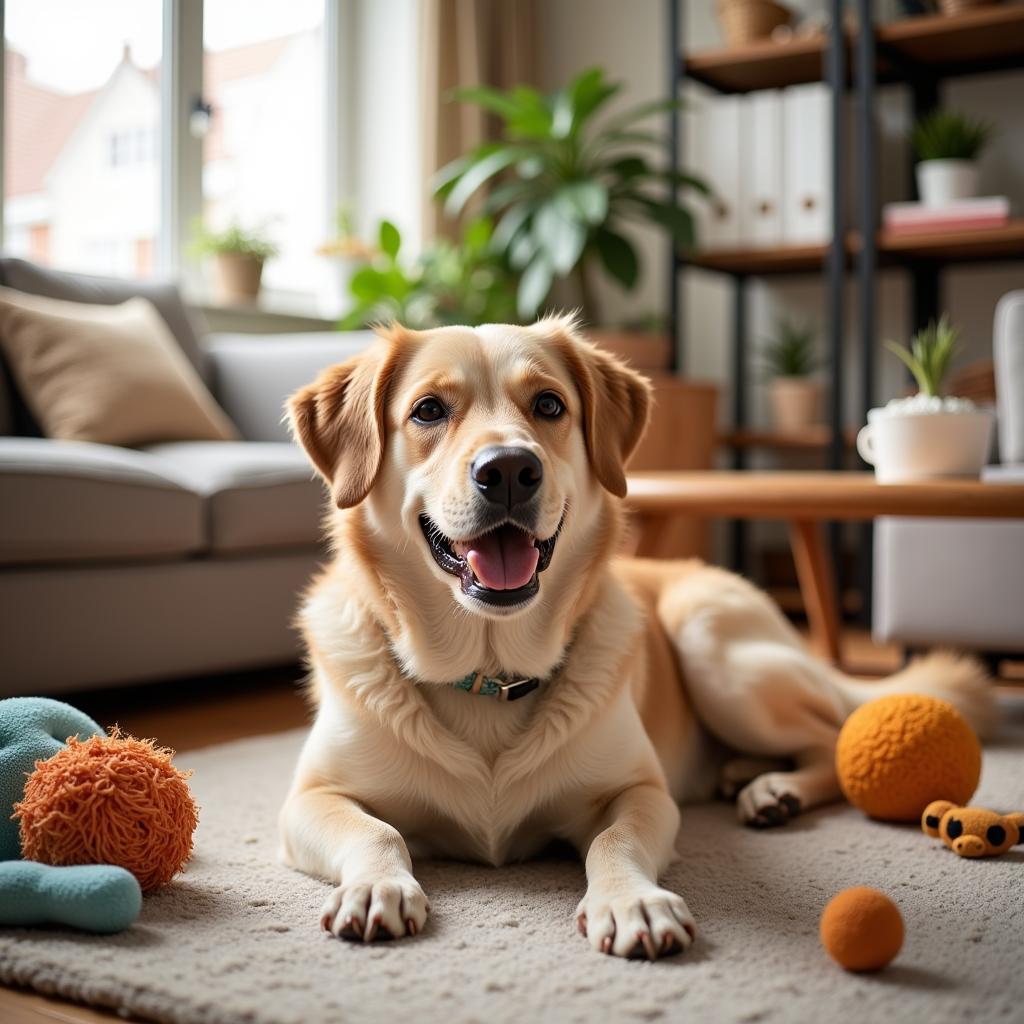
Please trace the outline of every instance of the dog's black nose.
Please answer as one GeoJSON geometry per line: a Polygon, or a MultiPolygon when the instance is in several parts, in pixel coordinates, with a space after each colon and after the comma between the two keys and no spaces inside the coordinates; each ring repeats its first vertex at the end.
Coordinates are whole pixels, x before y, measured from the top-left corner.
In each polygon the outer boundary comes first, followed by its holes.
{"type": "Polygon", "coordinates": [[[523,448],[505,447],[492,447],[483,450],[476,456],[469,470],[477,489],[491,502],[504,506],[510,510],[515,506],[527,501],[535,494],[541,483],[543,471],[541,462],[533,453],[523,448]]]}

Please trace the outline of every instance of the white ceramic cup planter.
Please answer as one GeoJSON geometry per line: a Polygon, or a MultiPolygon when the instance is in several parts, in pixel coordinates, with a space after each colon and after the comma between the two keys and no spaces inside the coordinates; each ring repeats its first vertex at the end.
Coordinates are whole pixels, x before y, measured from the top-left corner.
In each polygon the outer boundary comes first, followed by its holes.
{"type": "Polygon", "coordinates": [[[978,169],[975,161],[959,159],[934,159],[919,162],[916,167],[916,175],[919,195],[922,202],[926,207],[944,207],[956,201],[976,197],[978,189],[978,169]]]}
{"type": "Polygon", "coordinates": [[[993,430],[993,416],[990,411],[977,409],[973,403],[958,399],[928,399],[921,401],[923,395],[900,401],[868,411],[868,423],[857,435],[857,449],[862,458],[874,467],[877,480],[883,484],[937,478],[978,478],[987,460],[993,430]]]}

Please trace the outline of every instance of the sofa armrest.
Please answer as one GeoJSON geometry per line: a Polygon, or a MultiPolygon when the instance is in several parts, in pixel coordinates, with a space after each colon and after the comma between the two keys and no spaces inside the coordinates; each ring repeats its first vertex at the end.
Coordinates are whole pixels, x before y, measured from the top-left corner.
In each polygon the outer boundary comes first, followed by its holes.
{"type": "Polygon", "coordinates": [[[313,380],[323,368],[342,361],[366,348],[375,338],[370,331],[283,334],[279,335],[211,334],[203,341],[211,373],[211,384],[215,397],[246,439],[252,441],[284,441],[290,438],[283,420],[285,400],[297,389],[313,380]]]}

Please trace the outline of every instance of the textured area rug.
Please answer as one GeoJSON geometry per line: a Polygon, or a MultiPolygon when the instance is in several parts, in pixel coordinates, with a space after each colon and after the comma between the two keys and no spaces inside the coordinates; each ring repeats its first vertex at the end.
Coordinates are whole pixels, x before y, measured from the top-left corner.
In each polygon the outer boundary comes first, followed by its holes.
{"type": "MultiPolygon", "coordinates": [[[[572,861],[544,861],[498,869],[452,864],[418,864],[417,873],[434,905],[426,930],[415,939],[366,947],[331,939],[318,930],[318,911],[328,887],[275,863],[275,819],[303,733],[288,733],[181,755],[203,810],[195,857],[187,873],[165,890],[147,898],[138,924],[112,939],[55,930],[0,931],[0,980],[154,1020],[189,1024],[378,1021],[446,1022],[599,1021],[857,1022],[870,1021],[1020,1021],[1024,1006],[1024,846],[995,861],[963,861],[915,828],[874,824],[846,806],[818,810],[775,832],[741,829],[727,805],[687,807],[679,843],[681,861],[668,873],[668,885],[684,893],[702,931],[689,954],[657,963],[622,961],[594,954],[573,928],[573,913],[584,886],[582,867],[572,861]],[[853,884],[874,885],[890,893],[903,910],[908,936],[899,960],[878,976],[848,976],[828,960],[816,939],[819,911],[834,891],[853,884]]],[[[1018,726],[986,751],[984,778],[976,802],[1005,809],[1024,808],[1024,734],[1018,726]]]]}

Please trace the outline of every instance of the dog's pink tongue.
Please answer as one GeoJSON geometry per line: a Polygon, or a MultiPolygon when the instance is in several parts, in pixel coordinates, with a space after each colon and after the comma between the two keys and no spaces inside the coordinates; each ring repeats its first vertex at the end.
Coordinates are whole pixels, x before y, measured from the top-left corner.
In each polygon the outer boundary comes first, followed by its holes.
{"type": "Polygon", "coordinates": [[[538,563],[539,553],[532,540],[525,532],[512,528],[500,528],[474,540],[465,555],[467,561],[480,583],[491,590],[513,590],[524,586],[532,579],[538,563]]]}

